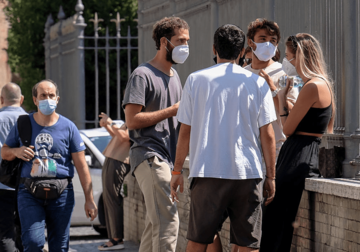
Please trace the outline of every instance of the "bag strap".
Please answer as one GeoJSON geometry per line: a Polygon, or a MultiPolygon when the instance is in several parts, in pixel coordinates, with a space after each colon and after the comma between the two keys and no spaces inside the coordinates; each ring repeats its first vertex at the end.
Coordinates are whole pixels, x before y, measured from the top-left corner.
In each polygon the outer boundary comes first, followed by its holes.
{"type": "Polygon", "coordinates": [[[17,125],[20,138],[24,146],[29,147],[31,143],[32,133],[32,129],[30,117],[29,115],[20,115],[17,122],[17,125]]]}
{"type": "MultiPolygon", "coordinates": [[[[29,115],[20,115],[18,118],[17,123],[17,127],[19,134],[21,140],[24,146],[29,147],[31,143],[32,131],[31,121],[29,115]]],[[[17,200],[15,200],[15,206],[14,223],[16,223],[19,229],[20,230],[16,230],[21,233],[20,217],[19,217],[17,200]]],[[[18,192],[21,175],[21,170],[23,161],[22,161],[17,174],[17,179],[15,189],[15,198],[17,199],[18,192]]]]}

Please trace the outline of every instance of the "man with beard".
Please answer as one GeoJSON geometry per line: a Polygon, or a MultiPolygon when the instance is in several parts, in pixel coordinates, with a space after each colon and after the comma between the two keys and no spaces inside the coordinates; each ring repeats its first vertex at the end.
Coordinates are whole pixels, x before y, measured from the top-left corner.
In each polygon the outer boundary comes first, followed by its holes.
{"type": "Polygon", "coordinates": [[[176,116],[182,92],[182,86],[177,72],[172,68],[172,64],[183,64],[189,54],[188,42],[189,38],[189,26],[185,21],[177,17],[166,17],[155,23],[153,30],[153,38],[156,44],[157,53],[153,59],[137,67],[130,77],[126,89],[123,105],[125,109],[125,116],[130,138],[133,144],[130,150],[130,156],[131,172],[135,175],[144,197],[147,212],[144,231],[142,237],[139,251],[175,251],[177,241],[179,222],[176,204],[170,200],[170,189],[171,171],[174,162],[178,132],[178,122],[176,116]]]}

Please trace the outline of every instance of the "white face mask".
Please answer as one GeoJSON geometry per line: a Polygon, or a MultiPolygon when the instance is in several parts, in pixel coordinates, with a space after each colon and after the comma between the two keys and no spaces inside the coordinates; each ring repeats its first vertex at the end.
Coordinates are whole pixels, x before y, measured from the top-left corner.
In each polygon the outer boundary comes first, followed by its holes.
{"type": "Polygon", "coordinates": [[[253,52],[257,57],[260,61],[268,61],[273,57],[275,56],[276,52],[277,46],[275,46],[271,43],[270,42],[256,43],[253,41],[252,41],[256,46],[256,50],[254,51],[253,49],[253,52]]]}
{"type": "MultiPolygon", "coordinates": [[[[183,64],[189,55],[189,46],[187,45],[183,45],[175,46],[167,39],[168,40],[170,44],[174,46],[174,48],[172,51],[172,59],[175,63],[182,64],[183,64]]],[[[168,50],[167,47],[166,49],[168,50]]]]}
{"type": "Polygon", "coordinates": [[[283,71],[289,76],[291,76],[298,75],[296,70],[295,66],[294,66],[289,62],[295,59],[293,57],[290,61],[285,57],[283,58],[282,67],[283,71]]]}

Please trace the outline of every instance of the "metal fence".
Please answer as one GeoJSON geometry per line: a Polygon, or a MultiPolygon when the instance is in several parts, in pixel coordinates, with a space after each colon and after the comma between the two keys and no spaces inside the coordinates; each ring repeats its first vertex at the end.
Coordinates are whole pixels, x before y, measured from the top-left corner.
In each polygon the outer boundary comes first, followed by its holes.
{"type": "Polygon", "coordinates": [[[143,62],[152,58],[156,51],[153,43],[145,43],[151,36],[153,23],[164,17],[173,15],[178,16],[186,20],[190,27],[190,55],[185,64],[176,67],[183,84],[190,73],[212,65],[212,52],[213,34],[220,25],[230,23],[238,25],[246,32],[248,24],[257,18],[265,18],[273,20],[279,24],[282,37],[279,46],[282,56],[284,56],[285,46],[284,40],[291,35],[302,32],[310,33],[318,39],[322,45],[326,60],[335,84],[337,112],[335,123],[335,135],[327,135],[324,142],[330,145],[344,145],[346,150],[346,158],[343,163],[344,177],[353,177],[355,173],[360,167],[360,88],[359,84],[360,80],[360,0],[138,0],[139,38],[139,61],[143,62]]]}
{"type": "Polygon", "coordinates": [[[59,104],[57,111],[71,120],[76,124],[78,128],[86,128],[88,124],[98,125],[99,105],[99,89],[104,87],[106,91],[106,113],[110,116],[110,76],[109,55],[112,51],[116,51],[116,101],[117,119],[121,119],[121,85],[120,50],[127,50],[127,69],[128,77],[131,73],[131,50],[138,50],[137,46],[131,46],[131,40],[137,39],[137,36],[131,36],[130,30],[130,26],[128,26],[127,36],[122,36],[120,26],[124,19],[121,19],[118,12],[116,18],[111,20],[116,26],[117,31],[116,36],[110,36],[108,27],[107,26],[105,36],[99,36],[99,23],[103,21],[95,12],[94,19],[88,20],[94,23],[94,36],[84,36],[84,30],[87,25],[82,15],[84,8],[81,0],[78,0],[75,9],[77,13],[73,16],[66,18],[61,6],[57,17],[60,21],[54,24],[51,14],[48,17],[45,27],[45,31],[46,35],[44,39],[45,53],[46,77],[55,81],[59,86],[61,102],[59,104]],[[94,54],[94,72],[95,90],[89,90],[86,84],[85,75],[85,54],[92,50],[94,54]],[[85,96],[86,92],[95,92],[94,107],[94,120],[89,120],[86,116],[87,109],[85,96]],[[99,79],[99,62],[98,57],[101,50],[105,50],[105,67],[106,71],[105,83],[99,79]],[[85,40],[91,40],[94,46],[85,46],[85,40]],[[127,40],[127,46],[120,45],[122,40],[127,40]],[[106,43],[103,45],[99,45],[102,40],[106,43]],[[113,40],[116,44],[113,46],[110,45],[113,40]]]}

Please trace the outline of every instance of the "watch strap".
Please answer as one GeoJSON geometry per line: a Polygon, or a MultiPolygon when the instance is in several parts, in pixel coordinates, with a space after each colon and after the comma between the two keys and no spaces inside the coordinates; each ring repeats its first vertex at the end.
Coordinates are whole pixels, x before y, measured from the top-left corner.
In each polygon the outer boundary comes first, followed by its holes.
{"type": "Polygon", "coordinates": [[[171,173],[173,175],[181,175],[183,172],[183,170],[179,171],[176,171],[172,170],[171,173]]]}

